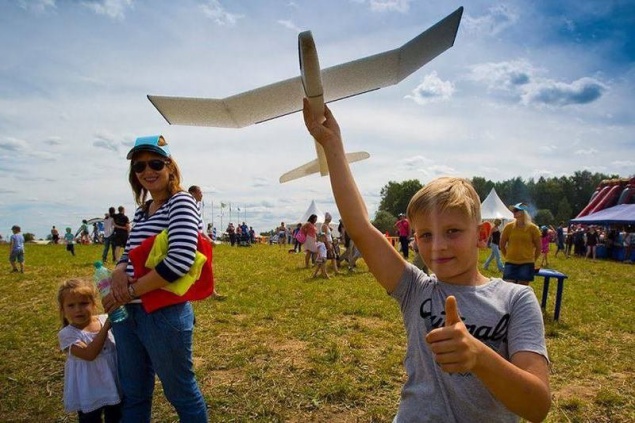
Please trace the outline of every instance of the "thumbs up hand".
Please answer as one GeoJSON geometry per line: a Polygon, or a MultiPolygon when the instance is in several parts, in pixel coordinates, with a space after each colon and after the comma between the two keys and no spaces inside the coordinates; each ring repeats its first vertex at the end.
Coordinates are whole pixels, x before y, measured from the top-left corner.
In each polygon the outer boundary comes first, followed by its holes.
{"type": "Polygon", "coordinates": [[[457,302],[455,296],[448,296],[446,300],[445,309],[445,327],[437,328],[429,332],[426,337],[426,341],[434,355],[435,360],[441,367],[443,371],[450,373],[460,373],[469,372],[473,369],[477,362],[481,349],[486,346],[471,335],[468,331],[460,316],[457,302]]]}

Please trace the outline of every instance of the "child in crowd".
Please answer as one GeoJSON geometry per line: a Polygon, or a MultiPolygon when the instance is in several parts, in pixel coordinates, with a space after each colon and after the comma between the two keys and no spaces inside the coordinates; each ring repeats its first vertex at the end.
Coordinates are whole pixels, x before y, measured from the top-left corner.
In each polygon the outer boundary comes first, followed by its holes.
{"type": "Polygon", "coordinates": [[[77,411],[80,423],[102,422],[102,414],[106,423],[117,423],[121,420],[120,399],[117,372],[117,362],[114,338],[110,331],[111,324],[106,314],[96,315],[97,307],[97,293],[93,284],[87,281],[74,279],[63,282],[59,288],[57,298],[62,325],[58,335],[60,348],[67,356],[64,373],[64,404],[67,412],[77,411]]]}
{"type": "Polygon", "coordinates": [[[9,260],[12,267],[12,272],[17,272],[24,273],[24,238],[21,232],[21,228],[15,224],[11,229],[12,230],[12,234],[10,238],[10,253],[9,260]],[[20,269],[17,268],[16,261],[19,265],[20,269]]]}
{"type": "Polygon", "coordinates": [[[543,420],[547,415],[551,402],[548,378],[549,370],[542,315],[538,302],[531,288],[483,276],[478,270],[478,244],[481,219],[479,197],[468,180],[460,178],[439,178],[430,182],[411,199],[407,211],[421,256],[432,272],[429,276],[405,260],[370,222],[367,210],[348,165],[338,124],[328,108],[324,108],[325,121],[321,123],[322,110],[313,111],[309,102],[304,99],[304,118],[307,129],[325,150],[334,197],[349,234],[361,252],[373,276],[400,305],[406,328],[407,350],[405,361],[407,380],[403,388],[395,423],[429,421],[512,422],[522,418],[534,422],[543,420]]]}
{"type": "Polygon", "coordinates": [[[318,236],[318,240],[316,244],[317,252],[317,256],[315,264],[315,270],[313,276],[315,279],[319,272],[326,278],[331,278],[328,274],[326,269],[327,253],[326,238],[326,234],[320,233],[318,236]]]}
{"type": "Polygon", "coordinates": [[[64,237],[66,244],[66,250],[70,252],[73,256],[75,256],[75,252],[74,247],[75,238],[70,227],[67,227],[66,230],[64,237]]]}
{"type": "Polygon", "coordinates": [[[542,255],[541,261],[540,268],[545,268],[549,266],[548,261],[548,256],[550,248],[550,239],[549,228],[543,225],[540,229],[541,229],[541,257],[542,255]]]}

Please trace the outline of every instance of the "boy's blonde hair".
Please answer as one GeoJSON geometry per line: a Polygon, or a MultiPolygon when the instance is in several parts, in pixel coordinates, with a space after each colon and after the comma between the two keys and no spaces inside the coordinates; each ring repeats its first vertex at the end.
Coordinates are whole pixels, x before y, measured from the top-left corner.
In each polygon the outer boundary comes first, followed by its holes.
{"type": "Polygon", "coordinates": [[[64,299],[67,294],[73,294],[85,296],[96,306],[97,304],[97,291],[94,285],[87,280],[79,279],[70,279],[59,285],[57,296],[57,300],[62,326],[63,327],[67,326],[71,323],[65,318],[63,309],[64,303],[64,299]]]}
{"type": "Polygon", "coordinates": [[[467,217],[477,223],[481,222],[480,198],[473,187],[470,181],[464,178],[452,177],[440,177],[428,183],[415,194],[410,201],[406,211],[407,217],[410,222],[414,221],[415,216],[429,213],[433,211],[440,212],[450,209],[458,210],[466,214],[467,217]]]}

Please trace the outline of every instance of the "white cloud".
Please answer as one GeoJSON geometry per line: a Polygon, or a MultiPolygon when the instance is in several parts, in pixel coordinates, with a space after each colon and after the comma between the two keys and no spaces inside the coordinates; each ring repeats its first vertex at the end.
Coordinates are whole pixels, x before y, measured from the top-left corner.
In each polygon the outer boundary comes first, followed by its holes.
{"type": "Polygon", "coordinates": [[[428,103],[441,100],[449,100],[455,92],[455,88],[453,83],[449,81],[442,81],[437,75],[436,71],[433,72],[425,76],[422,83],[413,90],[411,95],[406,95],[405,98],[411,99],[417,103],[422,105],[428,103]]]}
{"type": "Polygon", "coordinates": [[[403,13],[407,12],[410,8],[410,4],[413,0],[353,0],[354,2],[364,4],[368,4],[371,11],[376,12],[396,12],[403,13]]]}
{"type": "Polygon", "coordinates": [[[55,0],[19,0],[18,4],[24,9],[36,12],[36,13],[40,13],[44,12],[48,9],[52,9],[56,8],[55,0]]]}
{"type": "Polygon", "coordinates": [[[3,150],[12,153],[27,151],[29,150],[28,144],[26,141],[12,137],[6,137],[0,141],[0,151],[3,150]]]}
{"type": "Polygon", "coordinates": [[[598,150],[597,150],[593,148],[589,148],[589,149],[582,150],[578,150],[574,151],[574,154],[580,156],[596,156],[594,155],[598,154],[598,150]]]}
{"type": "Polygon", "coordinates": [[[284,27],[289,29],[295,32],[301,32],[302,30],[290,20],[278,20],[277,23],[278,23],[284,27]]]}
{"type": "Polygon", "coordinates": [[[514,61],[478,64],[471,67],[471,72],[466,79],[486,83],[489,90],[495,92],[506,92],[513,100],[525,105],[531,105],[564,106],[578,104],[587,104],[597,100],[609,89],[606,84],[594,78],[588,77],[582,77],[570,83],[558,81],[542,76],[547,71],[535,67],[527,60],[520,59],[514,61]]]}
{"type": "Polygon", "coordinates": [[[242,15],[234,14],[227,12],[218,0],[207,0],[207,3],[200,6],[206,16],[212,19],[216,24],[223,26],[233,26],[237,23],[238,19],[242,18],[242,15]]]}
{"type": "Polygon", "coordinates": [[[104,15],[117,20],[123,20],[125,17],[125,12],[132,7],[133,0],[82,0],[81,4],[99,15],[104,15]]]}
{"type": "Polygon", "coordinates": [[[590,103],[600,98],[605,91],[608,90],[608,86],[593,78],[584,77],[570,83],[566,83],[550,80],[543,80],[526,86],[522,95],[522,102],[525,104],[543,104],[553,106],[563,106],[575,104],[585,104],[590,103]]]}
{"type": "Polygon", "coordinates": [[[516,11],[509,5],[503,4],[499,4],[488,9],[486,14],[484,14],[478,17],[473,17],[467,14],[464,16],[462,25],[465,31],[469,34],[482,34],[497,35],[509,27],[517,23],[520,17],[516,11]]]}

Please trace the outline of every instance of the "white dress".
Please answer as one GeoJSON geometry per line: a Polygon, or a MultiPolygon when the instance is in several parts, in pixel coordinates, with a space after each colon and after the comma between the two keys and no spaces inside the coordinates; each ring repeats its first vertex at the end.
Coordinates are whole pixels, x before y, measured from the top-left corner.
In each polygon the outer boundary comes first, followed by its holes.
{"type": "MultiPolygon", "coordinates": [[[[110,331],[100,354],[92,361],[83,360],[70,354],[70,346],[81,341],[87,344],[91,343],[97,334],[81,330],[69,324],[57,333],[61,350],[67,352],[64,375],[64,404],[67,412],[81,411],[87,413],[108,405],[114,405],[120,403],[119,387],[117,372],[117,363],[114,337],[110,331]]],[[[98,315],[99,322],[103,325],[108,315],[98,315]]]]}

